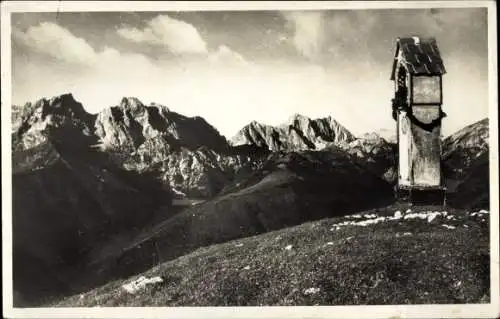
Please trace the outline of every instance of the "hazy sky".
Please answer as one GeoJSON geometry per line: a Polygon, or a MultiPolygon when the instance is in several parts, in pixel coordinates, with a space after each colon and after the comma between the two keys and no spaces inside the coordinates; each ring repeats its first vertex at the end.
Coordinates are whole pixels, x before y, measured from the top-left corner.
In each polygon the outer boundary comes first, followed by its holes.
{"type": "Polygon", "coordinates": [[[341,10],[317,11],[166,12],[84,13],[16,13],[12,15],[13,37],[13,103],[18,104],[71,91],[91,114],[119,103],[122,96],[135,96],[145,103],[155,102],[166,105],[172,110],[190,116],[202,116],[228,138],[252,120],[274,125],[279,124],[296,112],[315,118],[331,115],[355,134],[386,128],[392,129],[396,126],[391,116],[391,102],[393,87],[390,77],[396,36],[435,36],[448,73],[444,75],[444,110],[448,115],[443,124],[444,135],[487,116],[488,106],[487,11],[481,8],[455,9],[341,10]]]}

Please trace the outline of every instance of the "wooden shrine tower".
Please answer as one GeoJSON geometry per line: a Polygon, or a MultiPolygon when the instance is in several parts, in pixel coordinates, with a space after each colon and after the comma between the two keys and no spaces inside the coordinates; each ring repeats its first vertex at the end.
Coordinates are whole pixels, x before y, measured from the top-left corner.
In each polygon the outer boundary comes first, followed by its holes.
{"type": "Polygon", "coordinates": [[[395,96],[392,102],[392,114],[397,124],[398,162],[398,179],[396,187],[396,197],[402,200],[407,200],[414,204],[445,204],[445,189],[441,169],[441,121],[445,114],[442,110],[443,95],[442,90],[442,75],[446,73],[435,39],[431,38],[408,37],[396,39],[396,47],[391,76],[395,86],[395,96]]]}

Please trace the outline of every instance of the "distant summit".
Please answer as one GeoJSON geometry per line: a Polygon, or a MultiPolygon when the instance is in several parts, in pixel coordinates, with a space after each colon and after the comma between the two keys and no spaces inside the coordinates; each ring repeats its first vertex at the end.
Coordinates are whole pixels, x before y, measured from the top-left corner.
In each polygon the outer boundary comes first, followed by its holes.
{"type": "Polygon", "coordinates": [[[394,129],[389,129],[383,128],[376,130],[375,133],[387,141],[387,142],[395,144],[397,143],[397,136],[396,127],[392,128],[394,129]]]}
{"type": "Polygon", "coordinates": [[[329,145],[336,145],[344,143],[349,143],[355,139],[354,135],[331,117],[314,119],[298,114],[294,114],[284,123],[278,126],[272,126],[263,124],[253,121],[241,129],[231,140],[231,144],[235,146],[240,145],[256,145],[260,147],[265,147],[272,151],[288,151],[311,150],[317,150],[322,149],[329,145]]]}

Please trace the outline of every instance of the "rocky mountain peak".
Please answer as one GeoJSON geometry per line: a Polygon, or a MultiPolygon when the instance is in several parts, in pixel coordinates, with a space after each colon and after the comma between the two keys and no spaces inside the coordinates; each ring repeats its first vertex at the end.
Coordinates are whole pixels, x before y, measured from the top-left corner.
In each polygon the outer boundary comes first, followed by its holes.
{"type": "Polygon", "coordinates": [[[308,117],[298,113],[295,113],[289,118],[285,125],[297,126],[299,127],[305,124],[307,124],[311,122],[311,119],[308,117]]]}
{"type": "Polygon", "coordinates": [[[379,136],[385,140],[390,143],[395,144],[397,143],[397,136],[396,127],[390,129],[386,128],[382,128],[378,129],[375,133],[379,136]]]}
{"type": "Polygon", "coordinates": [[[165,117],[167,113],[171,112],[169,108],[161,104],[153,102],[148,105],[145,104],[136,97],[123,97],[120,102],[120,103],[117,107],[123,112],[129,112],[129,117],[141,116],[146,113],[150,114],[153,112],[162,114],[165,117]]]}
{"type": "Polygon", "coordinates": [[[467,147],[473,147],[486,148],[489,144],[489,118],[484,119],[469,125],[463,128],[451,135],[444,139],[443,143],[445,151],[453,148],[452,146],[464,148],[467,147]]]}
{"type": "Polygon", "coordinates": [[[231,163],[240,162],[238,158],[225,157],[220,154],[229,149],[227,141],[217,130],[201,117],[188,117],[172,111],[162,105],[154,103],[146,105],[136,98],[123,98],[119,105],[105,109],[99,113],[95,122],[95,130],[101,150],[106,151],[126,169],[136,171],[151,170],[157,170],[158,175],[164,183],[184,193],[203,195],[211,194],[220,187],[218,180],[224,179],[223,170],[229,169],[231,163]]]}
{"type": "Polygon", "coordinates": [[[387,141],[376,132],[370,132],[362,135],[349,143],[342,145],[339,147],[352,156],[352,158],[369,171],[390,183],[394,183],[396,178],[396,171],[394,170],[396,163],[396,150],[395,145],[387,141]]]}
{"type": "Polygon", "coordinates": [[[385,156],[388,155],[393,155],[392,153],[394,145],[388,142],[383,138],[374,132],[366,133],[349,143],[342,146],[342,148],[351,154],[355,154],[359,158],[363,158],[375,155],[382,154],[385,156]]]}
{"type": "Polygon", "coordinates": [[[388,141],[377,133],[378,132],[369,132],[361,135],[359,138],[360,139],[372,142],[373,143],[377,143],[390,142],[388,141]]]}
{"type": "Polygon", "coordinates": [[[272,151],[320,150],[330,145],[348,143],[355,139],[349,131],[330,116],[326,118],[312,119],[306,116],[299,114],[293,114],[287,121],[280,125],[276,126],[266,125],[253,121],[241,129],[231,140],[232,145],[236,146],[243,145],[255,145],[261,147],[265,147],[272,151]]]}
{"type": "Polygon", "coordinates": [[[131,112],[134,115],[145,112],[146,108],[146,107],[138,98],[134,97],[123,97],[119,105],[119,106],[122,110],[131,112]]]}
{"type": "Polygon", "coordinates": [[[35,102],[28,102],[22,107],[25,121],[27,117],[34,116],[38,120],[45,120],[49,116],[57,115],[63,117],[69,117],[74,119],[83,121],[89,124],[92,119],[92,115],[85,111],[82,104],[76,101],[71,93],[67,93],[49,98],[42,98],[35,102]]]}
{"type": "Polygon", "coordinates": [[[134,97],[123,97],[121,100],[120,106],[124,108],[139,108],[144,107],[144,105],[138,98],[134,97]]]}
{"type": "Polygon", "coordinates": [[[461,129],[443,140],[442,147],[442,157],[446,164],[445,169],[448,170],[447,175],[455,178],[460,178],[466,175],[476,159],[489,151],[489,122],[488,117],[475,123],[469,125],[461,129]]]}
{"type": "Polygon", "coordinates": [[[152,102],[150,103],[150,107],[154,107],[168,113],[169,112],[171,112],[171,110],[166,106],[158,103],[152,102]]]}
{"type": "MultiPolygon", "coordinates": [[[[65,93],[51,98],[49,100],[50,105],[54,106],[55,107],[59,106],[62,107],[66,106],[67,107],[77,106],[77,108],[81,108],[83,111],[83,107],[81,103],[77,102],[72,94],[73,93],[65,93]]],[[[43,99],[41,100],[45,100],[47,99],[43,99]]]]}
{"type": "Polygon", "coordinates": [[[47,136],[50,134],[59,140],[64,139],[69,140],[73,137],[83,136],[90,137],[93,133],[93,124],[95,116],[85,111],[83,105],[75,100],[72,94],[68,93],[50,98],[43,98],[33,103],[29,102],[22,106],[13,107],[13,131],[15,142],[13,148],[27,149],[35,146],[47,140],[47,136]],[[66,138],[62,137],[67,134],[66,138]]]}

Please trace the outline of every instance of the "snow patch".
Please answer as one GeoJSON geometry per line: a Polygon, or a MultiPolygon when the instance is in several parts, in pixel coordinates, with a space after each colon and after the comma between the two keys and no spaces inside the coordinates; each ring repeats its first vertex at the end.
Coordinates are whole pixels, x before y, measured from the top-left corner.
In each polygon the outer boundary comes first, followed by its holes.
{"type": "Polygon", "coordinates": [[[481,211],[473,212],[470,214],[471,217],[476,216],[481,216],[487,214],[489,214],[489,212],[485,210],[479,210],[481,211]]]}
{"type": "Polygon", "coordinates": [[[353,214],[355,215],[345,216],[348,218],[355,218],[358,219],[363,217],[359,214],[353,214]]]}
{"type": "Polygon", "coordinates": [[[455,227],[450,225],[443,224],[442,226],[448,229],[455,229],[455,227]]]}
{"type": "MultiPolygon", "coordinates": [[[[404,214],[399,210],[395,211],[393,216],[379,216],[375,214],[366,214],[362,215],[358,214],[347,216],[345,220],[331,225],[330,231],[336,231],[345,226],[358,226],[363,227],[380,223],[385,222],[403,219],[405,220],[418,219],[432,223],[438,218],[450,220],[457,220],[457,216],[451,215],[446,211],[429,211],[413,212],[408,208],[404,214]]],[[[483,216],[484,212],[476,212],[471,214],[471,216],[483,216]]]]}
{"type": "Polygon", "coordinates": [[[433,221],[437,217],[441,216],[445,217],[447,214],[446,210],[442,212],[436,211],[426,211],[428,212],[411,213],[405,214],[403,218],[404,219],[406,220],[411,219],[417,219],[417,218],[425,220],[426,218],[429,223],[433,221]]]}
{"type": "Polygon", "coordinates": [[[140,276],[139,278],[129,283],[122,286],[123,289],[132,294],[133,294],[142,289],[147,285],[152,284],[158,283],[162,283],[163,279],[162,278],[158,276],[156,277],[148,278],[144,276],[140,276]]]}
{"type": "Polygon", "coordinates": [[[424,213],[407,213],[409,214],[405,214],[403,218],[405,220],[418,218],[422,219],[426,219],[427,217],[428,216],[424,213]]]}
{"type": "Polygon", "coordinates": [[[365,220],[360,222],[356,223],[356,225],[361,226],[366,226],[376,224],[380,222],[386,221],[386,218],[384,217],[377,217],[379,218],[365,220]]]}
{"type": "Polygon", "coordinates": [[[292,245],[288,245],[283,249],[287,250],[291,250],[293,246],[292,245]]]}

